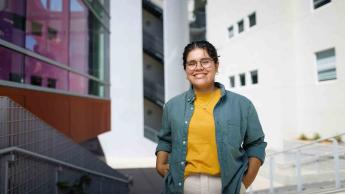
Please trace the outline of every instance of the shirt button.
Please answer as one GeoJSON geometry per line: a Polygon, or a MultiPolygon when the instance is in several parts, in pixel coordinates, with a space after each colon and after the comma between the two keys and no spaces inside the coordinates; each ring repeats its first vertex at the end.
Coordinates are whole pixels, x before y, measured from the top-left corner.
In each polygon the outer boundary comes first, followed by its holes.
{"type": "Polygon", "coordinates": [[[184,162],[182,160],[181,165],[184,165],[184,162]]]}
{"type": "Polygon", "coordinates": [[[193,107],[191,107],[191,110],[193,110],[193,107]]]}
{"type": "Polygon", "coordinates": [[[177,184],[180,186],[182,186],[182,183],[180,182],[177,184]]]}
{"type": "Polygon", "coordinates": [[[186,143],[186,141],[181,142],[183,143],[184,146],[186,143]]]}
{"type": "Polygon", "coordinates": [[[185,124],[188,124],[187,120],[186,122],[185,120],[185,124]]]}

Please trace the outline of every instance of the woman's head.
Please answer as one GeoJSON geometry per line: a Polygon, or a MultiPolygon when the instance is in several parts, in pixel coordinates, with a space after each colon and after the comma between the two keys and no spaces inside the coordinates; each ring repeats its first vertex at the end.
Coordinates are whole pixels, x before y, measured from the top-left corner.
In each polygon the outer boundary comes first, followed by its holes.
{"type": "Polygon", "coordinates": [[[214,85],[215,75],[218,70],[219,65],[217,51],[213,45],[206,41],[198,41],[190,43],[186,46],[183,55],[183,64],[186,74],[187,78],[195,89],[207,91],[213,89],[214,85]]]}
{"type": "Polygon", "coordinates": [[[217,64],[219,63],[218,58],[218,56],[216,48],[210,43],[207,41],[203,40],[201,41],[196,41],[192,42],[185,46],[183,54],[183,63],[184,69],[186,69],[187,59],[188,54],[193,50],[197,48],[198,48],[202,49],[206,51],[210,58],[212,58],[214,63],[217,64]]]}

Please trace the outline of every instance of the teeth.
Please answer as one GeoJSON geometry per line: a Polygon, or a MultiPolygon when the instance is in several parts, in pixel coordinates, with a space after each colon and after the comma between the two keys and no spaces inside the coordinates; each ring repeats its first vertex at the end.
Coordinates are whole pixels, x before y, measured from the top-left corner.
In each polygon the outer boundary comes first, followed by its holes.
{"type": "Polygon", "coordinates": [[[197,78],[201,78],[205,76],[205,74],[196,74],[195,77],[197,78]]]}

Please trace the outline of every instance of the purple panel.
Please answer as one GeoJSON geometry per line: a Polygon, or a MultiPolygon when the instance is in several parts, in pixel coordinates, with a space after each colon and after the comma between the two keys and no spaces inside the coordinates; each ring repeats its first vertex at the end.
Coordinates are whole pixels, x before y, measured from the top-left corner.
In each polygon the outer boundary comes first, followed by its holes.
{"type": "Polygon", "coordinates": [[[69,45],[69,63],[72,68],[80,72],[88,73],[88,66],[89,44],[88,19],[88,10],[82,1],[83,0],[70,0],[70,27],[69,32],[70,36],[69,45]]]}
{"type": "Polygon", "coordinates": [[[30,57],[25,57],[25,83],[33,85],[45,87],[54,88],[62,90],[68,90],[68,81],[67,77],[68,73],[67,71],[62,69],[45,63],[39,60],[34,59],[30,57]]]}
{"type": "Polygon", "coordinates": [[[69,24],[68,19],[69,16],[68,1],[56,0],[50,0],[46,1],[38,0],[31,0],[30,3],[27,3],[26,12],[26,43],[25,47],[40,54],[50,58],[61,63],[66,64],[68,63],[68,28],[69,24]]]}
{"type": "Polygon", "coordinates": [[[70,85],[69,86],[69,90],[75,93],[86,95],[88,94],[88,79],[79,75],[72,73],[70,73],[69,76],[69,81],[70,85]]]}

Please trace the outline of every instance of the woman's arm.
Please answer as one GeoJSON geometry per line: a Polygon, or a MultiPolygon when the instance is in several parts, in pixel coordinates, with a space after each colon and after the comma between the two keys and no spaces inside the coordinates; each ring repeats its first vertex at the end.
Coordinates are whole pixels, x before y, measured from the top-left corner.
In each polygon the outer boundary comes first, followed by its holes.
{"type": "Polygon", "coordinates": [[[248,113],[246,133],[243,144],[243,147],[246,152],[249,159],[249,162],[247,171],[243,178],[243,183],[247,189],[250,185],[251,185],[257,175],[258,172],[260,167],[263,163],[265,158],[265,149],[267,144],[264,140],[264,135],[258,116],[254,106],[251,102],[248,113]]]}
{"type": "Polygon", "coordinates": [[[164,177],[169,170],[169,166],[168,161],[169,153],[164,151],[160,151],[157,153],[156,162],[156,169],[159,174],[163,177],[164,177]]]}
{"type": "Polygon", "coordinates": [[[247,172],[244,176],[242,181],[245,187],[247,188],[252,184],[256,177],[258,172],[261,165],[261,160],[258,159],[254,157],[250,157],[252,158],[249,158],[249,162],[247,172]]]}

